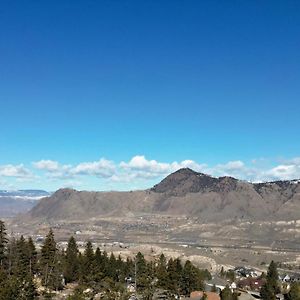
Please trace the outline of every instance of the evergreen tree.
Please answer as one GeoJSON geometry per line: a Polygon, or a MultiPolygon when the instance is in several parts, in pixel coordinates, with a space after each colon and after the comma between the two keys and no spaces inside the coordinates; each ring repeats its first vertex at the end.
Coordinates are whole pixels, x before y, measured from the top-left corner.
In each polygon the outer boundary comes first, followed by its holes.
{"type": "Polygon", "coordinates": [[[6,257],[7,245],[8,240],[7,237],[6,228],[4,223],[1,219],[0,221],[0,266],[2,266],[4,265],[4,261],[6,257]]]}
{"type": "Polygon", "coordinates": [[[235,274],[233,270],[228,270],[226,273],[225,277],[231,282],[234,282],[235,280],[235,274]]]}
{"type": "Polygon", "coordinates": [[[280,291],[278,281],[278,277],[277,264],[272,260],[269,266],[267,274],[266,279],[267,280],[269,285],[271,286],[275,293],[278,293],[280,291]]]}
{"type": "Polygon", "coordinates": [[[178,277],[181,278],[183,270],[182,263],[180,259],[178,257],[177,260],[176,258],[174,262],[175,264],[176,273],[180,276],[178,277]]]}
{"type": "Polygon", "coordinates": [[[95,263],[94,256],[94,252],[92,244],[89,240],[85,245],[85,249],[81,260],[81,281],[85,283],[91,283],[94,279],[95,263]]]}
{"type": "Polygon", "coordinates": [[[300,300],[300,284],[298,283],[293,283],[291,286],[291,288],[288,294],[287,295],[287,300],[300,300]]]}
{"type": "Polygon", "coordinates": [[[169,259],[167,267],[168,277],[169,278],[168,281],[169,285],[168,288],[170,291],[174,291],[177,294],[181,293],[180,292],[180,284],[182,273],[182,266],[179,258],[178,258],[174,260],[171,257],[170,260],[169,259]]]}
{"type": "Polygon", "coordinates": [[[29,237],[27,241],[27,247],[29,262],[30,273],[33,274],[35,274],[37,270],[37,251],[33,241],[31,237],[29,237]]]}
{"type": "Polygon", "coordinates": [[[67,300],[85,300],[86,298],[83,293],[82,291],[76,290],[75,291],[72,295],[68,296],[67,300]]]}
{"type": "Polygon", "coordinates": [[[91,267],[93,264],[94,256],[94,252],[92,244],[89,240],[86,244],[84,252],[84,260],[86,265],[87,263],[87,267],[91,267]]]}
{"type": "Polygon", "coordinates": [[[188,295],[193,291],[198,290],[202,290],[205,288],[204,287],[200,270],[194,266],[192,264],[188,259],[185,264],[183,269],[182,276],[181,288],[184,295],[188,295]]]}
{"type": "Polygon", "coordinates": [[[37,299],[38,294],[36,288],[35,284],[34,284],[32,276],[29,274],[23,279],[21,288],[19,291],[19,293],[18,300],[33,300],[37,299]]]}
{"type": "Polygon", "coordinates": [[[16,252],[15,263],[13,267],[13,273],[15,274],[21,279],[25,278],[30,272],[30,262],[28,250],[28,246],[23,236],[21,236],[19,240],[16,241],[16,252]]]}
{"type": "Polygon", "coordinates": [[[42,277],[42,284],[47,287],[51,288],[55,290],[62,288],[62,272],[59,257],[60,256],[56,246],[56,243],[54,237],[53,230],[52,232],[51,228],[48,234],[41,249],[40,268],[41,273],[42,277]]]}
{"type": "Polygon", "coordinates": [[[120,255],[118,255],[118,257],[116,261],[116,277],[118,282],[124,282],[126,276],[124,272],[124,268],[125,264],[120,255]]]}
{"type": "Polygon", "coordinates": [[[117,267],[116,263],[117,263],[115,256],[112,251],[109,259],[109,263],[108,265],[109,267],[107,271],[107,275],[112,279],[115,281],[117,281],[118,277],[117,271],[117,267]]]}
{"type": "Polygon", "coordinates": [[[168,289],[169,287],[169,279],[167,269],[167,263],[164,254],[161,254],[159,258],[156,274],[158,279],[157,286],[162,288],[164,289],[168,289]]]}
{"type": "Polygon", "coordinates": [[[105,269],[104,257],[103,256],[101,252],[99,247],[97,247],[97,248],[94,255],[94,279],[96,282],[100,282],[105,276],[103,272],[105,269]]]}
{"type": "Polygon", "coordinates": [[[108,255],[106,251],[103,251],[102,258],[102,264],[103,272],[105,276],[109,276],[109,260],[108,255]]]}
{"type": "Polygon", "coordinates": [[[134,273],[135,264],[134,263],[131,258],[127,258],[125,263],[124,264],[123,268],[125,269],[123,269],[124,275],[124,280],[125,278],[126,277],[132,277],[134,273]]]}
{"type": "Polygon", "coordinates": [[[97,247],[95,252],[94,255],[94,259],[98,267],[102,266],[103,260],[101,251],[99,247],[97,247]]]}
{"type": "Polygon", "coordinates": [[[78,249],[75,238],[72,235],[68,242],[65,258],[64,269],[64,276],[66,283],[73,282],[79,279],[79,270],[78,249]]]}
{"type": "Polygon", "coordinates": [[[233,300],[233,294],[228,286],[226,286],[221,292],[220,294],[221,300],[233,300]]]}
{"type": "Polygon", "coordinates": [[[277,266],[275,262],[271,260],[266,277],[266,281],[264,285],[262,287],[260,293],[262,299],[265,300],[272,300],[276,298],[276,295],[280,290],[278,282],[278,277],[277,266]]]}
{"type": "Polygon", "coordinates": [[[13,236],[9,241],[7,245],[7,270],[9,275],[11,275],[13,272],[13,268],[14,270],[15,266],[17,259],[17,242],[15,238],[13,236]]]}
{"type": "Polygon", "coordinates": [[[267,282],[261,287],[260,293],[261,299],[266,300],[275,300],[276,298],[274,290],[271,285],[267,282]]]}
{"type": "Polygon", "coordinates": [[[147,264],[143,255],[141,252],[138,252],[135,259],[135,267],[136,279],[135,277],[137,288],[140,290],[149,289],[150,284],[151,280],[149,277],[149,273],[148,271],[147,264]]]}
{"type": "Polygon", "coordinates": [[[20,283],[17,277],[13,275],[0,283],[0,300],[18,300],[20,289],[20,283]]]}
{"type": "Polygon", "coordinates": [[[232,299],[234,300],[238,300],[239,298],[239,293],[237,292],[233,292],[233,296],[232,299]]]}

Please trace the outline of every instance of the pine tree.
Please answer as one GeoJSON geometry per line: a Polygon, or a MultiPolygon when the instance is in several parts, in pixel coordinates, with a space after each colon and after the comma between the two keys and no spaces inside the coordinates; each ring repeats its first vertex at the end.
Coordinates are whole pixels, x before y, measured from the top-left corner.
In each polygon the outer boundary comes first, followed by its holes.
{"type": "Polygon", "coordinates": [[[113,253],[114,252],[112,252],[109,259],[109,263],[108,276],[115,281],[117,281],[118,275],[117,277],[116,266],[117,268],[116,263],[116,259],[113,253]]]}
{"type": "Polygon", "coordinates": [[[261,287],[260,293],[261,299],[266,300],[275,300],[276,298],[274,290],[271,285],[267,282],[261,287]]]}
{"type": "Polygon", "coordinates": [[[93,277],[94,281],[99,282],[104,278],[104,274],[103,272],[105,268],[104,259],[104,258],[101,252],[99,247],[97,247],[94,256],[94,275],[93,277]]]}
{"type": "Polygon", "coordinates": [[[37,270],[37,251],[35,246],[31,237],[29,237],[27,241],[27,247],[29,262],[30,272],[31,274],[35,274],[37,270]]]}
{"type": "Polygon", "coordinates": [[[4,265],[4,261],[6,257],[7,247],[8,240],[7,237],[6,228],[4,223],[1,219],[0,221],[0,266],[2,266],[4,265]]]}
{"type": "Polygon", "coordinates": [[[127,258],[125,263],[124,264],[124,271],[123,269],[124,275],[124,280],[125,278],[126,277],[132,277],[134,273],[134,269],[135,265],[131,258],[127,258]]]}
{"type": "Polygon", "coordinates": [[[13,268],[13,273],[17,275],[19,279],[24,279],[30,272],[30,261],[28,251],[28,246],[24,237],[22,235],[19,240],[16,241],[16,251],[15,264],[13,268]]]}
{"type": "Polygon", "coordinates": [[[157,286],[162,288],[164,289],[168,289],[169,287],[169,279],[167,270],[167,266],[166,259],[164,255],[165,254],[161,254],[159,258],[156,274],[158,279],[157,286]]]}
{"type": "Polygon", "coordinates": [[[9,241],[7,245],[7,270],[9,275],[11,275],[13,272],[13,270],[15,267],[17,255],[17,242],[15,238],[13,236],[9,241]]]}
{"type": "Polygon", "coordinates": [[[19,295],[18,300],[33,300],[37,299],[38,294],[36,288],[35,284],[34,284],[32,276],[29,273],[22,282],[22,286],[20,290],[20,294],[19,295]]]}
{"type": "Polygon", "coordinates": [[[5,271],[3,266],[0,266],[0,300],[4,299],[4,290],[7,286],[7,282],[8,278],[6,271],[5,271]]]}
{"type": "Polygon", "coordinates": [[[78,249],[75,238],[72,235],[68,242],[65,258],[64,271],[64,275],[66,283],[73,282],[79,279],[79,270],[78,249]]]}
{"type": "Polygon", "coordinates": [[[204,288],[203,282],[200,270],[194,266],[192,264],[189,260],[187,260],[184,266],[182,274],[181,288],[184,295],[189,295],[192,291],[199,290],[203,290],[204,288]]]}
{"type": "Polygon", "coordinates": [[[150,281],[149,274],[146,261],[142,253],[140,252],[138,252],[135,259],[135,267],[136,279],[135,277],[137,288],[141,290],[148,289],[150,284],[150,281]]]}
{"type": "Polygon", "coordinates": [[[97,267],[98,268],[102,268],[104,267],[103,263],[103,259],[101,251],[99,247],[97,247],[94,255],[94,260],[97,267]]]}
{"type": "Polygon", "coordinates": [[[94,252],[92,244],[89,240],[86,244],[85,248],[81,261],[81,281],[88,283],[92,281],[93,281],[94,273],[94,252]]]}
{"type": "Polygon", "coordinates": [[[172,258],[168,261],[167,270],[169,280],[169,284],[168,289],[172,292],[176,294],[179,294],[180,285],[179,284],[181,280],[182,272],[182,268],[180,260],[178,259],[173,260],[172,258]]]}
{"type": "Polygon", "coordinates": [[[266,277],[266,281],[264,285],[262,287],[260,293],[262,299],[265,300],[272,300],[276,298],[276,295],[279,291],[278,277],[277,266],[275,262],[271,260],[266,277]]]}
{"type": "Polygon", "coordinates": [[[0,284],[0,300],[18,300],[19,295],[20,291],[20,283],[17,277],[13,275],[14,276],[11,276],[6,280],[0,284]]]}
{"type": "Polygon", "coordinates": [[[89,240],[86,244],[84,254],[85,263],[89,265],[87,266],[91,266],[93,264],[94,256],[94,252],[92,244],[89,240]]]}
{"type": "Polygon", "coordinates": [[[235,274],[233,270],[228,270],[226,273],[226,277],[230,282],[234,282],[235,280],[235,274]]]}
{"type": "Polygon", "coordinates": [[[40,268],[41,273],[42,277],[42,282],[44,286],[51,288],[56,290],[62,288],[62,275],[61,266],[59,258],[59,253],[57,249],[56,244],[54,237],[53,230],[52,232],[51,228],[48,234],[41,249],[40,268]]]}
{"type": "Polygon", "coordinates": [[[300,300],[300,284],[298,283],[293,283],[289,292],[287,295],[287,300],[300,300]]]}
{"type": "Polygon", "coordinates": [[[76,290],[75,291],[72,295],[68,296],[67,300],[85,300],[86,298],[83,293],[82,291],[76,290]]]}
{"type": "Polygon", "coordinates": [[[118,255],[118,257],[116,261],[116,267],[117,281],[120,282],[124,282],[126,275],[124,273],[124,268],[125,264],[120,255],[118,255]]]}
{"type": "Polygon", "coordinates": [[[109,260],[108,255],[106,251],[103,251],[102,258],[102,270],[104,271],[102,271],[105,277],[108,276],[109,276],[109,260]]]}
{"type": "Polygon", "coordinates": [[[276,294],[277,293],[280,291],[278,281],[278,277],[277,264],[272,260],[269,266],[267,274],[266,279],[276,294]]]}
{"type": "Polygon", "coordinates": [[[221,300],[233,300],[233,295],[229,287],[227,285],[221,292],[220,294],[221,300]]]}

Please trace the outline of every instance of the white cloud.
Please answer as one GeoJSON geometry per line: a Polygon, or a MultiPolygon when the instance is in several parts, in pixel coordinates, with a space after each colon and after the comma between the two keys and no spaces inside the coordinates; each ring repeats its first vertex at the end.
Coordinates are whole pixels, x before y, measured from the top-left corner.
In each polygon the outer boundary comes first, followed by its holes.
{"type": "Polygon", "coordinates": [[[224,169],[227,170],[240,170],[244,168],[245,166],[245,165],[242,161],[238,160],[239,161],[230,161],[224,165],[224,169]]]}
{"type": "Polygon", "coordinates": [[[72,166],[70,165],[60,164],[59,162],[51,160],[41,160],[32,163],[33,167],[41,171],[45,171],[46,173],[47,178],[54,180],[60,179],[61,180],[68,179],[74,176],[70,173],[70,171],[72,166]]]}
{"type": "Polygon", "coordinates": [[[230,161],[224,164],[219,164],[212,168],[212,170],[214,170],[220,173],[227,174],[225,173],[237,172],[245,169],[245,165],[242,161],[238,160],[239,161],[230,161]]]}
{"type": "Polygon", "coordinates": [[[138,170],[146,172],[148,171],[157,173],[161,173],[163,174],[169,171],[170,165],[166,163],[162,163],[158,162],[155,160],[148,160],[144,157],[146,156],[138,155],[132,158],[128,163],[124,162],[120,162],[120,167],[127,170],[138,170]]]}
{"type": "Polygon", "coordinates": [[[98,161],[88,162],[82,162],[74,166],[70,165],[62,164],[57,161],[49,160],[42,160],[31,163],[35,168],[42,171],[45,171],[48,178],[52,180],[68,180],[77,176],[94,176],[101,177],[105,178],[110,177],[115,173],[115,166],[114,162],[102,158],[98,161]]]}
{"type": "Polygon", "coordinates": [[[244,180],[255,182],[259,182],[279,180],[289,180],[296,179],[300,178],[300,162],[299,158],[295,158],[280,164],[271,166],[261,165],[257,164],[257,160],[252,160],[250,164],[246,164],[241,161],[231,161],[227,163],[217,165],[206,170],[210,174],[216,176],[232,176],[244,180]]]}
{"type": "Polygon", "coordinates": [[[175,161],[171,163],[159,162],[155,160],[148,160],[142,155],[137,155],[132,158],[129,162],[121,162],[119,166],[122,169],[140,176],[143,176],[147,178],[154,178],[159,176],[168,174],[177,170],[181,168],[191,168],[197,171],[204,169],[205,165],[201,165],[191,160],[185,160],[179,163],[175,161]]]}
{"type": "Polygon", "coordinates": [[[41,161],[34,162],[32,163],[34,167],[40,170],[45,170],[50,172],[54,172],[59,170],[60,169],[60,165],[59,164],[57,161],[49,160],[39,160],[41,161]]]}
{"type": "Polygon", "coordinates": [[[61,188],[69,188],[74,189],[80,187],[82,184],[82,182],[78,180],[68,180],[64,182],[63,181],[61,188]]]}
{"type": "Polygon", "coordinates": [[[32,176],[31,172],[26,168],[25,168],[23,164],[16,165],[8,164],[6,165],[4,165],[0,166],[0,176],[9,177],[24,178],[28,177],[27,178],[32,176]]]}
{"type": "Polygon", "coordinates": [[[289,164],[287,165],[279,165],[265,172],[267,178],[281,180],[289,180],[296,179],[300,178],[300,163],[299,165],[295,164],[289,164]]]}
{"type": "Polygon", "coordinates": [[[108,180],[109,182],[124,183],[129,183],[136,179],[136,174],[130,173],[118,173],[120,174],[115,174],[111,176],[108,180]]]}
{"type": "Polygon", "coordinates": [[[0,178],[0,189],[14,190],[15,188],[14,184],[8,182],[7,180],[0,178]]]}
{"type": "Polygon", "coordinates": [[[246,163],[240,160],[229,161],[222,164],[211,165],[201,164],[193,160],[188,160],[168,162],[147,159],[144,155],[136,155],[128,161],[116,162],[102,158],[97,161],[80,162],[74,165],[63,164],[57,161],[44,159],[32,163],[32,170],[21,164],[17,165],[9,164],[0,166],[0,183],[6,186],[10,184],[17,186],[28,181],[31,183],[26,183],[29,189],[33,179],[35,184],[44,184],[47,180],[56,186],[71,186],[79,188],[95,184],[99,184],[105,189],[114,187],[117,189],[123,185],[130,189],[134,186],[149,187],[162,179],[169,174],[181,168],[188,168],[217,177],[222,176],[230,176],[240,179],[255,182],[296,179],[300,179],[300,157],[287,160],[277,160],[277,163],[268,159],[260,160],[253,160],[246,163]],[[34,175],[34,170],[39,172],[34,175]],[[10,183],[5,182],[6,178],[10,183]]]}
{"type": "Polygon", "coordinates": [[[206,168],[204,173],[215,176],[230,176],[234,177],[236,176],[243,179],[249,175],[249,173],[250,169],[246,166],[244,162],[243,162],[239,160],[235,161],[230,161],[226,163],[222,164],[218,164],[214,166],[206,168]]]}
{"type": "Polygon", "coordinates": [[[296,164],[294,165],[300,166],[300,157],[296,157],[294,158],[286,161],[286,163],[296,164]]]}
{"type": "Polygon", "coordinates": [[[74,167],[70,170],[70,174],[77,175],[88,175],[102,177],[106,178],[109,177],[113,176],[116,170],[116,168],[114,162],[103,158],[102,157],[99,161],[89,162],[83,162],[74,167]]]}

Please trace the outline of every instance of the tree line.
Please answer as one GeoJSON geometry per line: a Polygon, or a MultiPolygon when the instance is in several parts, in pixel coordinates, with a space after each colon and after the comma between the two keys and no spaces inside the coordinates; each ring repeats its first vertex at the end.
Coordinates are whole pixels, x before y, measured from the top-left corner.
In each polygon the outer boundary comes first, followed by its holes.
{"type": "Polygon", "coordinates": [[[83,252],[79,251],[75,238],[71,235],[65,251],[59,248],[55,240],[54,234],[51,228],[38,252],[31,237],[25,239],[22,235],[19,239],[14,238],[8,239],[4,222],[0,221],[0,300],[22,300],[51,299],[54,291],[62,291],[67,283],[75,283],[76,287],[73,295],[69,296],[69,300],[75,300],[86,299],[87,295],[83,293],[88,289],[90,300],[96,293],[101,293],[105,299],[129,299],[126,284],[130,283],[135,286],[141,299],[152,299],[154,291],[159,289],[164,291],[169,299],[174,299],[178,295],[189,295],[193,290],[204,290],[204,281],[210,279],[212,275],[206,270],[201,270],[188,261],[184,263],[179,259],[167,259],[162,253],[156,261],[147,261],[141,251],[133,258],[122,259],[120,256],[116,257],[113,253],[109,254],[98,247],[94,250],[91,241],[87,242],[83,252]]]}
{"type": "MultiPolygon", "coordinates": [[[[93,299],[94,295],[101,293],[103,299],[113,300],[118,299],[129,299],[129,294],[125,285],[130,284],[135,286],[140,299],[151,300],[155,291],[162,290],[168,299],[174,299],[179,295],[189,296],[192,291],[199,290],[204,290],[204,282],[211,279],[211,274],[206,270],[199,269],[188,260],[184,263],[178,258],[168,260],[162,253],[158,259],[147,261],[141,251],[133,258],[122,259],[120,256],[116,257],[113,253],[109,254],[98,247],[94,250],[92,243],[88,241],[85,246],[84,251],[80,252],[75,238],[71,236],[68,242],[66,250],[60,249],[55,240],[54,234],[51,229],[45,238],[40,250],[38,252],[31,237],[25,239],[22,235],[19,239],[13,238],[8,239],[4,222],[0,220],[0,300],[21,300],[52,299],[53,291],[59,291],[64,289],[66,284],[73,283],[76,287],[73,294],[69,296],[68,300],[74,300],[93,299]]],[[[272,261],[265,276],[265,282],[261,289],[261,299],[266,300],[276,300],[276,294],[280,292],[280,288],[276,263],[272,261]]],[[[300,284],[293,283],[289,292],[285,296],[285,300],[300,300],[300,284]]],[[[222,300],[236,300],[238,295],[226,287],[220,294],[222,300]]],[[[231,281],[234,281],[234,274],[220,270],[222,274],[231,281]]]]}

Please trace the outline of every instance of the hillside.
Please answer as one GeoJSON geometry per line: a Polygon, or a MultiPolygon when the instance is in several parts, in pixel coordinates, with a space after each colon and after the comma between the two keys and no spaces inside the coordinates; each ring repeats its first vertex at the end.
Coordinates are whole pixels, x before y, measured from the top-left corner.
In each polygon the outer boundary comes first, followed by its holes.
{"type": "Polygon", "coordinates": [[[289,220],[300,219],[300,181],[282,181],[254,184],[229,177],[221,177],[217,178],[188,169],[181,169],[168,176],[150,190],[126,192],[98,192],[78,191],[70,189],[61,189],[48,197],[41,199],[37,205],[28,212],[27,217],[32,219],[65,220],[73,220],[95,218],[102,216],[117,216],[121,217],[145,214],[155,214],[188,216],[197,217],[204,221],[227,220],[231,219],[254,220],[289,220]]]}

